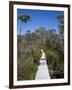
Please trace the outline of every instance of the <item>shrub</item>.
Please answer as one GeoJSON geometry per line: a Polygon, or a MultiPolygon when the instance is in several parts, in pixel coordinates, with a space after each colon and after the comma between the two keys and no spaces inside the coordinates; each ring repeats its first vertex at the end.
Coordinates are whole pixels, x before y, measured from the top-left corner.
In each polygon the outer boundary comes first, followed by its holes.
{"type": "Polygon", "coordinates": [[[50,49],[49,48],[46,52],[46,54],[47,62],[50,74],[51,78],[63,78],[64,76],[64,60],[63,59],[61,60],[59,53],[57,51],[50,49]]]}
{"type": "Polygon", "coordinates": [[[41,57],[41,53],[39,49],[37,47],[37,49],[33,51],[33,55],[34,61],[35,64],[39,65],[40,57],[41,57]]]}
{"type": "Polygon", "coordinates": [[[18,74],[17,77],[18,75],[17,79],[20,80],[32,80],[36,77],[35,76],[37,69],[37,65],[32,63],[30,59],[31,58],[28,58],[25,60],[20,61],[22,60],[18,60],[17,73],[18,74]]]}

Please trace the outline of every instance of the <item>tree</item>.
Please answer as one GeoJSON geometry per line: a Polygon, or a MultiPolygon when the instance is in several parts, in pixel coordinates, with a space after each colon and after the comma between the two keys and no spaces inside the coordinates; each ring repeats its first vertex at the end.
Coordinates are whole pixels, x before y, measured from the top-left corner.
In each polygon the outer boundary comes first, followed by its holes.
{"type": "Polygon", "coordinates": [[[18,35],[18,55],[20,58],[22,51],[21,52],[22,41],[22,35],[21,37],[22,27],[23,23],[27,23],[30,19],[30,16],[26,14],[21,14],[23,15],[19,14],[18,15],[17,17],[19,21],[20,19],[21,23],[20,31],[19,34],[21,35],[18,35]]]}
{"type": "Polygon", "coordinates": [[[47,29],[49,30],[45,33],[47,34],[46,37],[46,44],[49,48],[53,48],[53,50],[56,46],[56,30],[54,29],[47,29]]]}
{"type": "Polygon", "coordinates": [[[30,30],[27,30],[27,32],[25,36],[26,38],[27,44],[29,44],[30,45],[31,40],[30,42],[31,38],[30,30]]]}
{"type": "Polygon", "coordinates": [[[58,50],[62,52],[63,54],[64,50],[64,15],[62,14],[57,16],[58,22],[59,32],[59,36],[57,42],[58,45],[57,46],[58,50]]]}
{"type": "Polygon", "coordinates": [[[59,31],[60,35],[63,36],[64,32],[64,15],[58,15],[57,17],[59,24],[58,23],[59,31]]]}
{"type": "Polygon", "coordinates": [[[23,15],[19,14],[18,13],[18,18],[21,22],[20,33],[19,33],[21,36],[22,28],[22,24],[24,23],[28,23],[26,22],[30,21],[30,16],[26,14],[21,14],[23,15]]]}

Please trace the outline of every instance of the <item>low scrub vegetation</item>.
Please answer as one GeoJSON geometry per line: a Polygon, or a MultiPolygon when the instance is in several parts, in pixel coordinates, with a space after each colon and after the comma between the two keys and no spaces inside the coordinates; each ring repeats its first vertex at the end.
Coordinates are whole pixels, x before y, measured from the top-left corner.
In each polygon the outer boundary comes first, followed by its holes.
{"type": "MultiPolygon", "coordinates": [[[[33,32],[29,32],[31,31],[29,30],[25,33],[27,34],[21,35],[21,31],[20,29],[20,34],[17,35],[17,51],[18,49],[17,54],[17,79],[20,80],[34,80],[35,78],[36,73],[39,65],[39,61],[41,56],[41,49],[43,49],[46,55],[47,64],[49,69],[50,76],[52,79],[55,78],[63,78],[64,76],[64,33],[63,28],[60,27],[64,27],[63,23],[62,21],[62,26],[60,22],[59,24],[59,33],[58,33],[53,29],[46,29],[43,27],[37,29],[33,32]]],[[[24,18],[21,18],[24,17],[26,17],[25,22],[28,17],[28,19],[31,17],[24,15],[26,16],[23,16],[21,17],[20,15],[19,19],[22,19],[22,22],[24,18]]],[[[63,21],[63,15],[60,19],[60,15],[58,18],[61,22],[61,18],[63,21]]]]}

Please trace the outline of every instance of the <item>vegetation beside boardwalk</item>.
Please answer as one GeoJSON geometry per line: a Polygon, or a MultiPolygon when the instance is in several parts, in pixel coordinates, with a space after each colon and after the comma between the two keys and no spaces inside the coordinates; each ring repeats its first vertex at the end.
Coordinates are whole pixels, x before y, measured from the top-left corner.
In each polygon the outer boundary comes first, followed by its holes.
{"type": "MultiPolygon", "coordinates": [[[[46,55],[47,62],[49,70],[50,75],[52,79],[55,78],[63,78],[64,76],[64,24],[63,15],[61,15],[57,17],[59,21],[59,33],[55,32],[57,31],[53,29],[48,29],[48,30],[43,27],[39,28],[36,30],[34,31],[36,32],[30,32],[30,31],[29,29],[25,35],[21,35],[21,31],[20,29],[20,34],[16,37],[18,37],[17,42],[18,49],[16,50],[18,50],[17,53],[18,51],[17,59],[18,57],[17,62],[17,79],[20,80],[34,80],[35,78],[36,73],[39,65],[39,61],[41,56],[41,49],[43,49],[46,55]]],[[[21,17],[20,15],[19,18],[20,20],[21,18],[24,23],[23,19],[25,19],[25,24],[27,21],[26,22],[28,16],[28,20],[29,19],[31,18],[27,15],[27,17],[26,16],[26,15],[22,17],[25,17],[27,18],[26,19],[21,17]]]]}

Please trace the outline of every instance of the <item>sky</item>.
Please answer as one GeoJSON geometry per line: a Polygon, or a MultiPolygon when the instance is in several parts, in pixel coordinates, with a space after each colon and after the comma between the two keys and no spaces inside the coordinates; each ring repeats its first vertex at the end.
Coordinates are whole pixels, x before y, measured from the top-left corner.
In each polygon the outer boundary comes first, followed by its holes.
{"type": "MultiPolygon", "coordinates": [[[[30,31],[31,32],[35,32],[35,30],[41,28],[39,27],[44,27],[46,30],[51,29],[55,29],[57,33],[59,31],[58,28],[58,21],[56,17],[61,14],[65,14],[64,13],[63,11],[59,11],[45,10],[38,10],[24,9],[17,9],[17,14],[28,14],[30,16],[31,20],[27,23],[23,23],[22,28],[22,32],[20,33],[25,34],[29,29],[30,31]]],[[[21,26],[21,21],[19,20],[17,20],[17,26],[18,34],[21,26]]]]}

